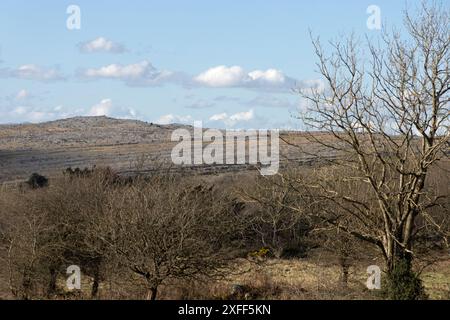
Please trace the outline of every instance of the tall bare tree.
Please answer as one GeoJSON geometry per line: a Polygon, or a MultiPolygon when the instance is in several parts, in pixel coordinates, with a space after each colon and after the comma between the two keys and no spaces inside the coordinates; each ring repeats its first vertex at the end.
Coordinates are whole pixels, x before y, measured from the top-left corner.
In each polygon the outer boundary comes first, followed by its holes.
{"type": "MultiPolygon", "coordinates": [[[[427,187],[427,175],[433,167],[448,156],[449,137],[450,43],[450,13],[448,7],[423,4],[414,16],[405,11],[404,20],[405,32],[385,32],[376,45],[368,39],[366,48],[353,35],[345,40],[330,42],[332,53],[328,55],[319,39],[312,39],[318,60],[317,67],[325,82],[324,88],[300,93],[306,98],[308,111],[302,118],[311,131],[327,132],[328,135],[309,134],[310,141],[318,146],[312,154],[317,157],[322,157],[331,164],[313,180],[308,182],[308,187],[332,206],[324,206],[328,221],[358,238],[376,245],[381,251],[385,259],[388,278],[393,280],[401,268],[402,276],[395,279],[408,277],[415,281],[411,263],[414,256],[414,239],[419,230],[417,223],[419,218],[432,219],[427,212],[449,194],[437,194],[427,187]],[[339,183],[333,182],[333,172],[340,172],[342,177],[339,183]]],[[[401,294],[393,292],[390,297],[397,298],[401,294]]],[[[413,293],[407,298],[416,298],[413,293]]]]}

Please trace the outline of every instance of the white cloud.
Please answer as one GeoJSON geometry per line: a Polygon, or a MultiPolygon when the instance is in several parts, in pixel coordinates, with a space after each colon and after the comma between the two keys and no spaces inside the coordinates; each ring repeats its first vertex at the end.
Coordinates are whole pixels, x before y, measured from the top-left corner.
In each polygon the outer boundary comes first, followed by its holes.
{"type": "Polygon", "coordinates": [[[22,105],[18,106],[0,107],[0,115],[1,123],[17,123],[30,122],[34,123],[58,119],[67,117],[70,113],[63,110],[57,110],[57,108],[42,107],[38,107],[27,105],[22,105]]]}
{"type": "Polygon", "coordinates": [[[225,112],[211,115],[212,116],[202,119],[194,119],[191,115],[187,115],[167,114],[160,117],[160,118],[154,122],[161,125],[174,124],[172,123],[193,125],[195,120],[204,120],[204,127],[227,128],[242,128],[252,126],[257,127],[261,124],[264,119],[256,117],[254,110],[251,109],[247,111],[230,114],[225,112]]]}
{"type": "Polygon", "coordinates": [[[84,74],[88,77],[111,78],[125,78],[123,79],[138,78],[143,76],[147,73],[154,70],[154,69],[150,63],[146,61],[142,62],[128,65],[112,64],[96,69],[87,69],[84,74]]]}
{"type": "Polygon", "coordinates": [[[96,104],[90,108],[86,115],[91,116],[106,116],[122,118],[136,118],[136,112],[134,109],[130,108],[118,107],[114,105],[111,99],[103,99],[100,103],[96,104]]]}
{"type": "Polygon", "coordinates": [[[233,122],[244,121],[248,121],[254,118],[254,113],[253,109],[246,112],[242,112],[231,115],[229,119],[233,122]]]}
{"type": "Polygon", "coordinates": [[[2,99],[0,97],[0,123],[10,123],[33,122],[52,120],[63,115],[54,108],[42,105],[42,97],[32,95],[25,89],[21,89],[21,90],[13,94],[8,95],[2,99]]]}
{"type": "Polygon", "coordinates": [[[213,87],[231,87],[239,85],[247,76],[242,68],[238,66],[228,67],[223,65],[215,67],[209,69],[195,77],[194,80],[203,85],[213,87]]]}
{"type": "Polygon", "coordinates": [[[114,105],[111,99],[103,99],[98,103],[89,108],[81,108],[67,107],[59,105],[55,107],[26,105],[8,106],[4,106],[0,105],[0,123],[16,123],[31,122],[33,123],[60,119],[77,116],[106,116],[125,119],[135,119],[140,116],[133,108],[123,107],[114,105]]]}
{"type": "Polygon", "coordinates": [[[253,71],[248,74],[250,78],[254,81],[258,81],[276,84],[282,84],[286,81],[286,77],[285,76],[281,71],[274,69],[269,69],[265,71],[257,70],[253,71]]]}
{"type": "Polygon", "coordinates": [[[103,37],[99,37],[91,41],[81,43],[78,45],[80,52],[85,53],[97,53],[101,52],[110,53],[122,53],[126,51],[125,47],[122,44],[116,43],[103,37]]]}
{"type": "Polygon", "coordinates": [[[112,106],[112,100],[110,99],[103,99],[101,102],[91,107],[91,108],[88,113],[89,116],[106,116],[110,114],[112,106]]]}
{"type": "Polygon", "coordinates": [[[162,70],[163,71],[158,70],[148,61],[145,60],[138,63],[126,65],[118,64],[112,64],[95,69],[95,68],[86,69],[81,71],[81,75],[86,78],[95,79],[115,79],[123,81],[130,85],[159,85],[166,81],[173,79],[174,72],[162,70]]]}
{"type": "Polygon", "coordinates": [[[225,113],[216,114],[210,117],[209,120],[215,122],[220,121],[224,123],[226,125],[231,127],[235,125],[240,122],[247,122],[254,119],[255,115],[254,111],[252,108],[251,110],[243,112],[236,113],[231,115],[229,115],[225,113]]]}
{"type": "Polygon", "coordinates": [[[216,114],[210,117],[209,120],[212,121],[222,121],[228,118],[228,117],[227,113],[219,113],[221,114],[216,114]]]}
{"type": "Polygon", "coordinates": [[[35,79],[48,80],[52,80],[60,77],[59,76],[58,71],[54,69],[48,69],[32,64],[26,64],[28,65],[23,65],[18,68],[15,72],[18,78],[24,78],[35,79]]]}
{"type": "Polygon", "coordinates": [[[208,87],[223,88],[238,87],[259,89],[257,88],[276,89],[286,89],[293,88],[295,84],[295,80],[286,76],[280,71],[275,69],[261,70],[256,70],[249,72],[245,72],[243,68],[239,66],[235,66],[229,67],[222,65],[220,66],[214,67],[207,70],[194,77],[193,81],[199,85],[208,87]]]}
{"type": "Polygon", "coordinates": [[[181,116],[172,114],[168,114],[160,117],[155,123],[163,125],[174,123],[190,124],[194,121],[191,115],[184,116],[181,116]]]}
{"type": "Polygon", "coordinates": [[[156,86],[169,83],[181,85],[187,88],[203,87],[212,88],[240,88],[256,90],[263,90],[266,92],[274,92],[287,93],[294,89],[310,88],[312,86],[317,86],[317,83],[313,81],[298,81],[293,78],[286,76],[282,71],[272,68],[265,70],[254,70],[248,73],[241,66],[233,66],[229,67],[222,65],[210,68],[194,77],[185,73],[166,70],[160,70],[155,68],[149,61],[145,60],[137,63],[124,65],[122,64],[111,64],[97,68],[84,69],[79,71],[79,75],[87,79],[114,79],[122,81],[131,86],[156,86]]]}
{"type": "Polygon", "coordinates": [[[321,79],[313,79],[309,80],[305,80],[301,81],[299,86],[298,87],[303,93],[308,94],[313,92],[317,92],[322,93],[326,90],[326,86],[324,81],[321,79]]]}
{"type": "Polygon", "coordinates": [[[0,69],[0,77],[7,78],[16,78],[20,79],[40,81],[47,82],[60,80],[64,80],[65,78],[60,72],[57,68],[49,68],[40,66],[33,64],[26,64],[14,69],[10,68],[6,68],[0,69]]]}

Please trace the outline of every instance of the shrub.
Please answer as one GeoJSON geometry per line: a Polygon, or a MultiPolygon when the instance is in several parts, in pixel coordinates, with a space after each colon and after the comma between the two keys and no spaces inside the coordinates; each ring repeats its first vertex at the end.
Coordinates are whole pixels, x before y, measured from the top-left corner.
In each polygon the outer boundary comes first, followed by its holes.
{"type": "Polygon", "coordinates": [[[33,173],[27,181],[26,183],[33,189],[43,188],[48,186],[48,179],[44,176],[41,175],[37,173],[33,173]]]}
{"type": "Polygon", "coordinates": [[[424,287],[421,280],[411,269],[407,260],[398,260],[395,266],[391,272],[389,272],[386,280],[381,292],[384,297],[393,300],[422,300],[427,299],[424,287]]]}

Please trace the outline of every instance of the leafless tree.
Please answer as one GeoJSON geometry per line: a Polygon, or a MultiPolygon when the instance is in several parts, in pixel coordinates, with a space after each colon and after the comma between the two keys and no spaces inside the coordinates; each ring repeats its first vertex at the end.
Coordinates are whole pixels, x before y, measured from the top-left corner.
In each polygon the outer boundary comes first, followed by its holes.
{"type": "Polygon", "coordinates": [[[53,242],[60,247],[58,251],[54,253],[54,265],[50,267],[50,272],[53,276],[49,286],[49,296],[56,291],[56,279],[61,270],[65,275],[66,268],[71,265],[78,265],[84,274],[92,277],[91,297],[96,299],[100,282],[106,272],[104,271],[105,247],[99,240],[89,236],[87,228],[101,213],[109,195],[116,186],[117,178],[110,169],[100,169],[86,170],[82,174],[67,175],[55,181],[46,194],[40,201],[43,208],[47,214],[47,224],[54,226],[53,242]]]}
{"type": "Polygon", "coordinates": [[[54,242],[51,236],[55,231],[55,227],[47,223],[48,219],[48,215],[39,204],[39,200],[46,190],[36,190],[24,193],[18,190],[6,193],[2,193],[2,198],[0,202],[3,210],[2,214],[0,236],[0,260],[8,282],[11,293],[17,298],[28,300],[37,297],[42,296],[46,284],[50,281],[48,272],[47,271],[54,258],[54,254],[58,247],[59,243],[54,242]]]}
{"type": "Polygon", "coordinates": [[[233,204],[209,187],[185,182],[175,176],[159,175],[148,179],[136,181],[131,185],[116,189],[111,195],[103,213],[90,227],[92,237],[98,237],[109,249],[111,259],[117,259],[120,264],[143,279],[147,292],[147,299],[156,299],[159,286],[170,280],[179,279],[185,280],[219,276],[229,259],[228,245],[234,236],[236,217],[231,209],[233,204]]]}
{"type": "Polygon", "coordinates": [[[325,82],[324,88],[300,92],[306,99],[309,111],[301,118],[311,130],[329,133],[321,136],[310,132],[309,139],[317,148],[311,155],[321,158],[330,165],[317,170],[316,179],[305,184],[324,202],[333,206],[323,206],[328,222],[353,235],[378,247],[385,258],[388,275],[393,275],[400,265],[406,274],[411,272],[411,264],[414,254],[414,240],[420,229],[417,224],[419,218],[432,219],[428,212],[437,205],[449,194],[437,194],[427,187],[427,177],[431,169],[448,156],[449,129],[450,51],[450,14],[447,6],[423,4],[414,17],[405,11],[404,25],[406,33],[384,32],[381,43],[375,44],[368,39],[365,52],[361,41],[352,36],[346,40],[330,42],[333,53],[329,56],[319,39],[312,39],[318,60],[317,67],[325,82]],[[337,184],[333,172],[346,173],[337,184]]]}
{"type": "Polygon", "coordinates": [[[295,190],[287,182],[283,176],[265,177],[259,176],[250,182],[251,186],[246,187],[239,189],[239,194],[243,202],[248,204],[247,220],[248,234],[254,234],[258,244],[268,249],[272,255],[279,258],[290,251],[295,250],[297,254],[304,254],[306,246],[306,236],[313,226],[307,215],[306,204],[295,190]]]}
{"type": "Polygon", "coordinates": [[[48,188],[38,189],[12,189],[2,192],[0,203],[2,209],[0,223],[0,257],[8,268],[8,282],[13,295],[24,299],[37,298],[53,298],[62,292],[57,285],[59,277],[64,276],[67,267],[74,264],[80,266],[84,275],[92,276],[92,298],[97,296],[99,284],[102,278],[104,262],[104,247],[99,240],[89,236],[85,227],[98,216],[106,203],[106,198],[113,187],[110,170],[99,170],[91,171],[89,175],[67,176],[54,180],[48,188]]]}

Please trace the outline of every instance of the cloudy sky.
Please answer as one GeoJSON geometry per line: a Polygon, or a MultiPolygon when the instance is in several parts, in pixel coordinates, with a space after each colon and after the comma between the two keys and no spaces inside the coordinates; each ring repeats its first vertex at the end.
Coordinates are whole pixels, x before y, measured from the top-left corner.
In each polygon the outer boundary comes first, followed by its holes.
{"type": "Polygon", "coordinates": [[[0,5],[0,123],[38,122],[81,115],[103,115],[162,123],[191,123],[195,120],[202,120],[205,126],[223,128],[298,128],[299,124],[293,117],[301,108],[302,102],[292,89],[320,86],[320,79],[315,70],[315,62],[308,29],[325,40],[353,31],[361,35],[375,36],[380,31],[367,29],[368,6],[377,5],[380,9],[382,21],[391,24],[400,24],[404,2],[381,0],[321,0],[313,1],[261,0],[231,1],[213,0],[153,1],[145,0],[112,1],[88,0],[58,1],[1,0],[0,5]],[[67,19],[75,27],[72,12],[66,13],[70,5],[77,5],[81,12],[80,29],[67,28],[67,19]]]}

